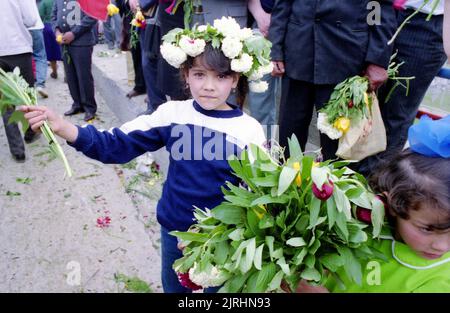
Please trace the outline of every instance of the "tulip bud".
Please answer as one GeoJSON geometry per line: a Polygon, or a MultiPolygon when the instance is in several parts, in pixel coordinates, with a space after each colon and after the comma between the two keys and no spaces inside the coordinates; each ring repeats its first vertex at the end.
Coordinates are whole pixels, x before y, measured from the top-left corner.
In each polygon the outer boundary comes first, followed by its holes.
{"type": "Polygon", "coordinates": [[[323,201],[325,201],[332,196],[334,188],[334,185],[332,181],[327,182],[329,183],[325,183],[323,184],[321,189],[318,188],[314,182],[312,186],[312,191],[315,197],[323,201]]]}
{"type": "Polygon", "coordinates": [[[349,109],[353,108],[354,104],[352,100],[350,100],[348,104],[348,108],[351,108],[349,109]]]}
{"type": "Polygon", "coordinates": [[[293,165],[293,168],[298,171],[299,171],[299,172],[296,177],[295,180],[297,186],[300,187],[302,182],[300,170],[300,164],[299,162],[295,162],[293,165]]]}
{"type": "Polygon", "coordinates": [[[356,216],[358,220],[368,224],[371,224],[371,210],[370,210],[366,208],[357,207],[356,212],[356,216]]]}
{"type": "Polygon", "coordinates": [[[177,273],[178,279],[181,285],[186,288],[193,290],[198,290],[203,289],[202,287],[197,285],[191,281],[190,277],[188,272],[184,273],[179,273],[181,272],[177,273]]]}

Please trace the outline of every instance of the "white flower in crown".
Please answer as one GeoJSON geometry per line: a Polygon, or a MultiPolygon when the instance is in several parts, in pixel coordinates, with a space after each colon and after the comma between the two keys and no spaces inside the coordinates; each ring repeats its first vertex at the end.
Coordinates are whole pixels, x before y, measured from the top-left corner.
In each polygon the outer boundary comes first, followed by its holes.
{"type": "Polygon", "coordinates": [[[221,17],[223,18],[214,20],[214,28],[215,28],[226,37],[230,36],[234,36],[236,37],[241,32],[241,28],[234,18],[230,17],[221,17]]]}
{"type": "Polygon", "coordinates": [[[222,50],[225,56],[231,59],[233,59],[237,57],[241,52],[243,48],[243,45],[239,38],[233,37],[225,37],[222,41],[222,50]]]}
{"type": "Polygon", "coordinates": [[[160,50],[161,54],[164,59],[172,66],[176,68],[179,68],[183,62],[184,63],[187,59],[187,54],[179,47],[167,42],[165,42],[161,45],[160,50]]]}
{"type": "Polygon", "coordinates": [[[271,61],[269,64],[265,66],[261,66],[255,70],[251,72],[248,78],[249,81],[255,81],[259,80],[264,77],[264,75],[271,73],[272,73],[273,69],[273,64],[271,61]]]}
{"type": "Polygon", "coordinates": [[[249,28],[244,28],[239,31],[237,36],[240,40],[244,41],[249,38],[253,36],[253,30],[249,28]]]}
{"type": "Polygon", "coordinates": [[[243,53],[241,57],[239,58],[233,59],[231,62],[231,68],[234,72],[243,73],[250,71],[253,65],[253,57],[246,53],[243,53]]]}
{"type": "Polygon", "coordinates": [[[318,115],[317,123],[317,127],[320,132],[325,134],[331,139],[336,140],[334,139],[339,139],[343,134],[343,133],[328,122],[328,117],[326,113],[320,112],[318,115]]]}
{"type": "Polygon", "coordinates": [[[255,82],[253,81],[249,83],[249,88],[251,92],[257,93],[261,93],[265,92],[268,88],[268,83],[264,81],[257,81],[255,82]]]}
{"type": "Polygon", "coordinates": [[[199,55],[204,52],[204,51],[206,44],[205,40],[201,39],[191,39],[190,37],[183,35],[180,40],[179,43],[180,48],[188,55],[192,57],[195,57],[199,55]]]}
{"type": "Polygon", "coordinates": [[[192,282],[204,288],[221,286],[230,276],[224,271],[220,269],[216,266],[209,265],[204,271],[200,271],[196,262],[194,265],[189,271],[189,277],[192,282]]]}

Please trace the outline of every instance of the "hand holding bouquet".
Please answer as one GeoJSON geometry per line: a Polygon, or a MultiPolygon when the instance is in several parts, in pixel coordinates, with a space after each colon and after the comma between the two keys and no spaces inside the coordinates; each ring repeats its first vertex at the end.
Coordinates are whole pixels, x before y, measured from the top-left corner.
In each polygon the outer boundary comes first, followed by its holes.
{"type": "Polygon", "coordinates": [[[244,151],[239,159],[235,157],[230,159],[229,163],[235,174],[247,187],[235,186],[229,183],[222,189],[226,199],[222,204],[210,210],[195,209],[196,222],[188,232],[173,232],[184,244],[183,257],[172,265],[184,285],[193,288],[203,288],[221,286],[220,292],[264,292],[281,291],[282,280],[286,282],[293,291],[301,279],[323,284],[330,274],[338,278],[338,270],[343,268],[347,276],[358,284],[362,281],[362,262],[373,257],[384,257],[369,244],[381,234],[384,218],[384,205],[370,190],[364,177],[346,167],[347,162],[330,162],[316,163],[312,156],[302,155],[297,139],[293,137],[289,144],[291,158],[280,164],[258,146],[251,146],[251,151],[244,151]]]}

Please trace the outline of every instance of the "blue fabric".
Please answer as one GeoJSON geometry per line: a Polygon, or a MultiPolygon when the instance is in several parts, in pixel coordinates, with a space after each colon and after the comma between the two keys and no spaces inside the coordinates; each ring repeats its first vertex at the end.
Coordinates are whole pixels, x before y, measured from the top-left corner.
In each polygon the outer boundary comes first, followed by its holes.
{"type": "Polygon", "coordinates": [[[56,42],[55,34],[52,29],[51,23],[45,23],[44,32],[44,40],[47,57],[48,62],[49,61],[61,61],[62,59],[61,53],[61,49],[60,45],[56,42]]]}
{"type": "Polygon", "coordinates": [[[170,230],[185,231],[193,224],[193,206],[212,209],[223,201],[223,195],[221,188],[227,180],[236,185],[239,179],[233,175],[227,160],[230,155],[237,155],[250,142],[262,145],[264,141],[264,134],[261,126],[252,118],[246,115],[238,108],[227,111],[204,111],[199,105],[190,100],[169,102],[160,106],[152,115],[144,115],[120,127],[101,132],[91,125],[84,127],[78,127],[79,134],[76,141],[71,145],[89,157],[105,163],[126,163],[138,156],[148,151],[155,151],[165,146],[170,155],[167,179],[164,185],[162,196],[157,206],[157,219],[160,224],[170,230]],[[218,123],[223,125],[221,129],[217,128],[218,123]]]}
{"type": "Polygon", "coordinates": [[[265,12],[270,13],[272,12],[273,7],[275,3],[275,0],[261,0],[261,5],[265,12]]]}
{"type": "Polygon", "coordinates": [[[44,41],[43,28],[38,30],[29,30],[32,36],[33,44],[33,57],[35,61],[36,65],[36,86],[41,87],[45,87],[46,78],[47,74],[47,58],[44,41]]]}
{"type": "Polygon", "coordinates": [[[435,157],[450,158],[450,114],[442,119],[433,121],[429,116],[423,116],[418,123],[410,127],[408,134],[408,138],[411,150],[420,154],[431,157],[435,157]]]}

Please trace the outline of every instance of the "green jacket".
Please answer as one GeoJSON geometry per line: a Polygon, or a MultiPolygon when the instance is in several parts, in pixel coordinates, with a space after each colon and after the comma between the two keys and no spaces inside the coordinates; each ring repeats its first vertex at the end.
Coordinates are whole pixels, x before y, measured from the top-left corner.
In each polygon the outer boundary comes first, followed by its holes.
{"type": "Polygon", "coordinates": [[[52,12],[53,4],[54,0],[42,0],[39,4],[39,13],[44,24],[45,23],[51,23],[52,21],[51,16],[52,18],[52,12]]]}
{"type": "Polygon", "coordinates": [[[374,260],[366,263],[363,269],[363,274],[362,287],[348,280],[344,272],[339,273],[346,288],[345,290],[340,289],[336,280],[330,278],[325,286],[332,292],[351,292],[358,293],[362,292],[381,293],[409,293],[413,292],[428,293],[450,293],[450,252],[435,260],[427,260],[419,256],[405,244],[396,241],[392,239],[383,239],[374,246],[388,257],[388,261],[374,260]]]}

